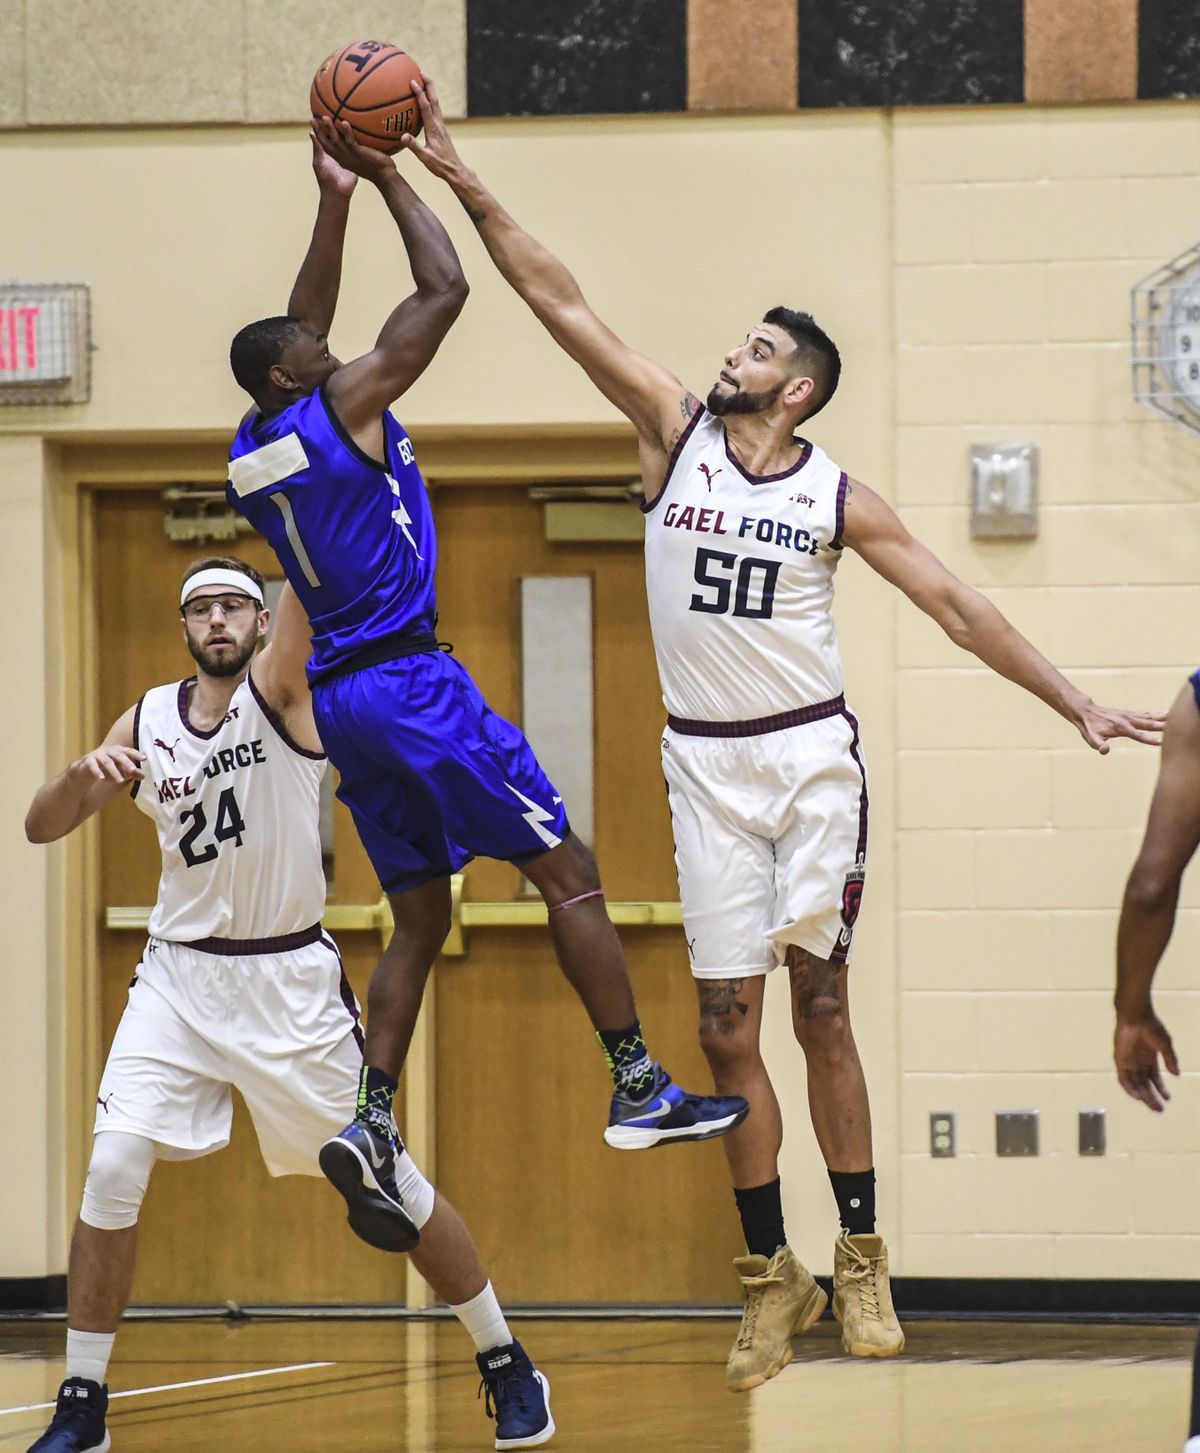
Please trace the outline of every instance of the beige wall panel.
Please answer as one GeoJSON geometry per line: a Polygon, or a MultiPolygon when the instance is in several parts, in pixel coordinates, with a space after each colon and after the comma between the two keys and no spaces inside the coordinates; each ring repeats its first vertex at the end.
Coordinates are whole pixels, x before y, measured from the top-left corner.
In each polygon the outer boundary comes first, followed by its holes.
{"type": "Polygon", "coordinates": [[[40,0],[28,6],[27,122],[42,125],[215,122],[241,120],[245,105],[243,0],[206,0],[202,10],[188,0],[96,0],[84,6],[77,0],[40,0]],[[54,57],[54,73],[39,74],[38,57],[54,57]]]}
{"type": "Polygon", "coordinates": [[[898,757],[898,825],[901,829],[928,828],[970,828],[982,821],[997,827],[1034,827],[1051,825],[1051,762],[1049,754],[1018,750],[989,752],[903,752],[898,757]]]}
{"type": "MultiPolygon", "coordinates": [[[[965,506],[969,498],[967,448],[973,442],[1014,441],[1035,437],[1041,452],[1041,489],[1043,502],[1096,504],[1165,502],[1190,504],[1196,500],[1194,480],[1200,468],[1200,438],[1140,410],[1134,423],[1110,421],[1107,415],[1078,424],[1042,423],[1034,431],[1030,424],[996,418],[977,424],[904,426],[897,430],[897,497],[901,508],[923,503],[965,506]]],[[[965,536],[969,524],[964,508],[959,531],[965,536]]]]}
{"type": "Polygon", "coordinates": [[[318,0],[245,0],[247,120],[254,122],[307,121],[308,93],[314,71],[327,54],[356,39],[375,38],[393,43],[411,54],[437,82],[439,98],[447,117],[461,117],[466,111],[465,0],[419,0],[399,8],[392,0],[343,0],[335,7],[318,0]]]}
{"type": "Polygon", "coordinates": [[[5,981],[4,1030],[0,1046],[0,1098],[6,1110],[0,1121],[0,1153],[6,1165],[23,1169],[8,1175],[0,1203],[0,1276],[41,1277],[61,1270],[64,1242],[62,1103],[62,1047],[60,1040],[63,969],[49,954],[48,914],[52,900],[51,865],[47,849],[26,843],[22,824],[34,788],[61,764],[47,762],[44,708],[52,665],[47,660],[46,546],[48,471],[41,440],[29,438],[0,439],[0,568],[12,601],[21,603],[0,649],[6,691],[5,716],[7,739],[22,746],[18,757],[0,778],[0,861],[4,866],[8,974],[5,981]],[[46,1147],[43,1153],[30,1155],[30,1148],[46,1147]]]}
{"type": "MultiPolygon", "coordinates": [[[[878,114],[845,117],[723,118],[467,123],[457,128],[461,149],[518,217],[569,262],[598,312],[625,338],[706,394],[726,350],[766,308],[783,301],[812,310],[830,329],[852,363],[816,437],[848,467],[888,486],[891,449],[886,427],[890,290],[886,121],[878,114]],[[697,220],[715,168],[738,169],[748,188],[776,192],[780,171],[802,170],[850,235],[875,241],[850,270],[822,231],[805,226],[805,197],[788,193],[778,225],[755,235],[753,267],[697,232],[697,220]]],[[[232,429],[245,403],[226,371],[229,339],[243,322],[283,308],[311,229],[316,197],[305,131],[288,129],[0,137],[0,186],[6,194],[37,192],[41,205],[10,216],[5,265],[14,275],[77,277],[92,283],[97,353],[93,402],[68,411],[27,411],[22,421],[61,429],[232,429]],[[187,339],[187,386],[163,362],[170,341],[187,339]]],[[[422,174],[415,183],[447,221],[473,285],[467,308],[433,366],[404,401],[408,424],[613,420],[618,417],[575,365],[565,358],[490,265],[467,219],[445,190],[422,174]]],[[[364,351],[410,283],[396,231],[378,199],[365,187],[355,200],[335,343],[344,357],[364,351]]]]}
{"type": "Polygon", "coordinates": [[[896,276],[896,331],[910,345],[955,342],[965,345],[991,343],[1040,342],[1048,336],[1049,301],[1047,268],[1041,264],[1015,264],[1003,267],[939,265],[898,268],[896,276]]]}
{"type": "Polygon", "coordinates": [[[1056,1275],[1055,1258],[1055,1238],[1048,1234],[1029,1236],[990,1236],[983,1238],[977,1232],[956,1235],[928,1234],[905,1237],[905,1265],[907,1274],[914,1275],[977,1278],[983,1275],[1017,1277],[1050,1277],[1056,1275]]]}
{"type": "Polygon", "coordinates": [[[1024,0],[1025,94],[1028,102],[1089,102],[1131,100],[1137,97],[1138,43],[1138,0],[1076,0],[1068,6],[1057,0],[1024,0]]]}
{"type": "Polygon", "coordinates": [[[4,62],[0,69],[0,127],[15,127],[25,123],[27,54],[25,44],[26,0],[8,0],[0,8],[0,55],[4,62]]]}
{"type": "Polygon", "coordinates": [[[1034,113],[1049,116],[1052,122],[1046,129],[1045,174],[1050,178],[1196,176],[1196,157],[1200,152],[1200,100],[1189,100],[1164,106],[1087,108],[1034,113]]]}
{"type": "Polygon", "coordinates": [[[1045,175],[1049,135],[1046,112],[1034,107],[936,108],[932,109],[902,109],[894,113],[894,175],[897,186],[942,182],[990,182],[1040,178],[1045,175]]]}

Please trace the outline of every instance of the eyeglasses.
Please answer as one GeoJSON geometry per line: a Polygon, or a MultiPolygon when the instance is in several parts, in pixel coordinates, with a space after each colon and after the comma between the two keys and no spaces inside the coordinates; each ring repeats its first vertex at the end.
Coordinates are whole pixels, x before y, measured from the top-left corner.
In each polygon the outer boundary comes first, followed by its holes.
{"type": "Polygon", "coordinates": [[[214,608],[219,608],[226,619],[242,617],[251,612],[256,612],[262,608],[255,599],[242,595],[227,595],[218,597],[202,597],[181,606],[181,613],[188,622],[199,624],[205,622],[209,619],[214,608]]]}

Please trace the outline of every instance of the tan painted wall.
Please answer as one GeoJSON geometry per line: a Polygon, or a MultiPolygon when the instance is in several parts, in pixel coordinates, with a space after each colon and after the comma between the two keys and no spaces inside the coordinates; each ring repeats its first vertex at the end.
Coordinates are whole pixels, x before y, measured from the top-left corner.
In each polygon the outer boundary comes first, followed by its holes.
{"type": "MultiPolygon", "coordinates": [[[[837,336],[848,362],[842,392],[812,432],[851,471],[899,501],[910,524],[1096,695],[1164,704],[1191,663],[1197,590],[1185,572],[1200,441],[1133,413],[1126,374],[1127,286],[1190,241],[1200,179],[1183,169],[1200,139],[1200,105],[1081,112],[1044,110],[464,124],[462,147],[517,215],[573,265],[597,310],[630,341],[705,391],[725,345],[775,301],[810,307],[837,336]],[[1034,438],[1043,448],[1043,531],[1033,544],[970,545],[965,506],[968,441],[1034,438]]],[[[978,670],[851,556],[841,571],[838,615],[853,702],[863,722],[872,790],[872,867],[854,974],[855,1016],[874,1099],[882,1212],[898,1269],[911,1274],[1169,1275],[1200,1232],[1198,1198],[1181,1194],[1196,1165],[1190,1083],[1161,1123],[1119,1106],[1107,1066],[1107,1003],[1114,910],[1155,769],[1151,752],[1094,759],[1047,710],[978,670]],[[994,1108],[1039,1106],[1046,1154],[1034,1162],[997,1162],[989,1151],[994,1108]],[[1099,1103],[1111,1109],[1109,1158],[1089,1164],[1071,1154],[1074,1110],[1099,1103]],[[960,1158],[927,1160],[927,1113],[958,1112],[960,1158]]],[[[30,199],[6,216],[6,269],[15,276],[90,281],[98,347],[94,401],[75,410],[0,414],[0,429],[198,432],[229,427],[242,402],[223,365],[229,336],[246,318],[281,308],[308,232],[313,198],[301,130],[0,135],[0,195],[30,199]]],[[[472,300],[439,360],[404,403],[411,425],[609,420],[611,411],[490,272],[464,219],[441,203],[473,280],[472,300]]],[[[792,1240],[817,1269],[828,1269],[834,1225],[831,1197],[804,1112],[804,1074],[778,985],[768,1050],[788,1119],[785,1183],[792,1240]]],[[[357,201],[337,344],[345,357],[364,347],[405,280],[394,236],[375,198],[357,201]]],[[[37,638],[8,636],[0,646],[7,679],[42,669],[37,638]]],[[[1184,986],[1200,914],[1187,913],[1164,982],[1184,986]]],[[[1200,998],[1181,987],[1164,995],[1186,1053],[1200,998]]],[[[0,1102],[16,1082],[0,1052],[0,1102]]],[[[45,1270],[61,1270],[61,1241],[45,1250],[45,1270]]]]}

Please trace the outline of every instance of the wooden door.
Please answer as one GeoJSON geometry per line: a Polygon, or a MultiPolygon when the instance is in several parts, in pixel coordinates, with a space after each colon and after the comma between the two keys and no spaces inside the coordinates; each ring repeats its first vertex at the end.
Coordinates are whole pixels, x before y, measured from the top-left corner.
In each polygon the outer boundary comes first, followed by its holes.
{"type": "MultiPolygon", "coordinates": [[[[235,1095],[237,1107],[231,1146],[199,1161],[156,1165],[141,1223],[135,1303],[207,1304],[238,1303],[399,1303],[405,1300],[405,1259],[373,1252],[348,1232],[342,1200],[320,1176],[273,1179],[262,1165],[250,1119],[235,1095]]],[[[259,537],[241,537],[231,544],[177,544],[164,538],[162,498],[158,490],[98,491],[95,550],[101,732],[151,685],[189,675],[193,665],[180,636],[178,586],[186,566],[198,556],[233,553],[259,569],[268,579],[281,575],[272,552],[259,537]]],[[[146,906],[154,902],[160,864],[155,828],[131,802],[116,801],[101,816],[101,906],[146,906]]],[[[144,939],[133,932],[101,930],[103,1044],[110,1043],[144,939]]],[[[333,902],[373,903],[380,892],[341,804],[336,807],[333,902]]],[[[374,933],[344,933],[337,936],[349,978],[362,1001],[380,942],[374,933]]]]}
{"type": "MultiPolygon", "coordinates": [[[[611,1087],[586,1015],[556,967],[546,929],[472,929],[465,957],[441,957],[435,970],[437,1182],[470,1224],[499,1293],[511,1303],[730,1303],[738,1291],[728,1262],[742,1249],[723,1154],[718,1144],[640,1153],[615,1152],[601,1140],[611,1087]]],[[[597,854],[609,899],[676,899],[668,811],[657,757],[662,711],[649,633],[639,544],[552,545],[543,540],[541,510],[518,487],[453,485],[438,489],[440,635],[450,641],[498,711],[520,721],[518,582],[522,574],[589,573],[594,576],[597,854]]],[[[239,1104],[231,1147],[201,1161],[157,1166],[143,1218],[135,1301],[142,1303],[399,1303],[405,1299],[405,1263],[362,1247],[345,1228],[339,1197],[319,1179],[269,1177],[259,1159],[252,1127],[239,1104]]],[[[164,539],[161,498],[156,490],[103,490],[97,495],[95,548],[102,731],[150,685],[187,674],[191,664],[179,636],[177,584],[186,565],[200,554],[237,553],[271,577],[280,573],[269,548],[256,537],[217,547],[173,544],[164,539]]],[[[681,930],[641,929],[622,933],[651,1050],[691,1089],[712,1083],[695,1040],[695,998],[681,930]]],[[[114,803],[101,817],[101,902],[105,907],[152,903],[160,860],[152,826],[132,804],[114,803]]],[[[104,1045],[111,1040],[142,941],[126,931],[101,933],[104,1045]]],[[[347,816],[337,805],[333,902],[371,904],[379,890],[347,816]]],[[[512,899],[520,893],[519,875],[509,865],[480,861],[467,869],[466,897],[476,900],[512,899]]],[[[373,933],[342,933],[338,942],[360,1001],[379,951],[373,933]]]]}
{"type": "MultiPolygon", "coordinates": [[[[601,1140],[612,1087],[584,1010],[557,969],[546,929],[471,929],[465,957],[440,959],[436,972],[437,1008],[436,1101],[439,1183],[470,1223],[501,1295],[519,1303],[729,1303],[738,1295],[729,1261],[742,1250],[723,1151],[717,1143],[634,1153],[613,1151],[601,1140]]],[[[519,488],[458,486],[437,491],[440,626],[497,711],[519,722],[520,686],[518,584],[521,575],[592,574],[595,625],[596,853],[609,900],[677,900],[668,810],[658,755],[663,715],[648,624],[640,543],[551,545],[543,539],[542,510],[519,488]]],[[[688,1088],[708,1089],[712,1081],[696,1041],[696,1000],[681,929],[641,929],[622,932],[649,1047],[688,1088]]],[[[512,899],[521,890],[515,868],[479,860],[467,868],[465,896],[473,900],[512,899]]]]}

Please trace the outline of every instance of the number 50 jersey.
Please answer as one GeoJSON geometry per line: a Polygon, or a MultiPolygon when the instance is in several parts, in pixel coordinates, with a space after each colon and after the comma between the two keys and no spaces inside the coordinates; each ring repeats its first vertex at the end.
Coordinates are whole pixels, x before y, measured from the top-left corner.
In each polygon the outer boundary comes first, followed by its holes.
{"type": "Polygon", "coordinates": [[[296,746],[248,677],[234,691],[226,717],[208,732],[193,727],[188,714],[189,689],[195,678],[151,689],[136,708],[134,742],[144,755],[145,778],[132,786],[135,803],[155,821],[163,857],[157,899],[149,921],[150,937],[188,943],[202,938],[267,939],[295,933],[321,921],[326,892],[319,837],[318,794],[327,759],[296,746]]]}
{"type": "Polygon", "coordinates": [[[801,457],[791,469],[772,476],[755,476],[743,468],[728,447],[722,420],[702,408],[692,419],[674,451],[661,492],[643,506],[648,605],[664,702],[672,716],[710,722],[744,721],[771,716],[837,698],[843,692],[843,674],[832,614],[834,572],[840,559],[846,477],[821,449],[799,439],[801,457]]]}

